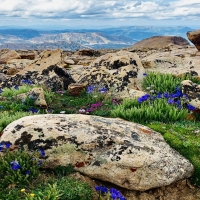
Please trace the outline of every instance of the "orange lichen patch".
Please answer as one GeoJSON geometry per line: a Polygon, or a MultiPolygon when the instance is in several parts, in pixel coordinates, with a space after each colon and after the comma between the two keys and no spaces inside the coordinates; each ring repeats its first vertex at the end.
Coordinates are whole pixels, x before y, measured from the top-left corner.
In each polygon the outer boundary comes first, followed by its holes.
{"type": "Polygon", "coordinates": [[[79,168],[84,167],[86,166],[84,165],[90,165],[92,163],[88,161],[84,162],[77,162],[75,165],[75,167],[79,168]]]}
{"type": "Polygon", "coordinates": [[[85,167],[85,163],[83,162],[77,162],[75,165],[75,167],[79,168],[84,167],[85,167]]]}
{"type": "Polygon", "coordinates": [[[150,134],[153,132],[151,131],[143,128],[139,128],[139,130],[145,133],[150,134]]]}
{"type": "Polygon", "coordinates": [[[3,135],[4,131],[3,130],[0,134],[0,137],[3,135]]]}
{"type": "Polygon", "coordinates": [[[18,149],[18,146],[15,146],[11,145],[9,149],[11,150],[9,151],[15,151],[13,150],[18,149]]]}
{"type": "Polygon", "coordinates": [[[135,172],[137,169],[138,168],[130,168],[131,172],[135,172]]]}

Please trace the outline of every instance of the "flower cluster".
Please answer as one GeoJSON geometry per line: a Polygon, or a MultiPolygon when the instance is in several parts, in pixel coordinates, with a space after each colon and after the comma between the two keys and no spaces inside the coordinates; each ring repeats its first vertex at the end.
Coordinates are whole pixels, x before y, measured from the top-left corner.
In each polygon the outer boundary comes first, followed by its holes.
{"type": "Polygon", "coordinates": [[[123,99],[112,98],[112,101],[114,105],[118,105],[121,104],[122,100],[123,99]]]}
{"type": "Polygon", "coordinates": [[[28,111],[28,112],[37,113],[38,111],[38,110],[34,108],[30,108],[28,111]]]}
{"type": "Polygon", "coordinates": [[[11,162],[10,163],[12,170],[17,171],[19,169],[21,169],[21,167],[19,163],[17,163],[19,162],[15,160],[11,162]]]}
{"type": "Polygon", "coordinates": [[[120,191],[119,191],[114,188],[112,188],[108,189],[107,187],[103,186],[95,186],[95,190],[97,191],[99,195],[104,195],[109,194],[109,196],[110,196],[112,200],[126,200],[126,198],[122,195],[120,191]]]}
{"type": "Polygon", "coordinates": [[[31,84],[29,85],[33,84],[33,82],[27,79],[23,79],[22,82],[22,83],[27,84],[31,84]]]}
{"type": "Polygon", "coordinates": [[[88,111],[88,113],[92,112],[96,110],[103,105],[102,104],[101,102],[96,102],[98,103],[92,104],[89,106],[91,107],[86,109],[86,114],[88,111]]]}
{"type": "MultiPolygon", "coordinates": [[[[24,187],[23,189],[19,190],[26,195],[26,196],[31,198],[32,200],[32,196],[33,197],[36,195],[34,193],[30,193],[30,194],[25,192],[25,191],[24,187]]],[[[26,197],[26,199],[27,199],[27,198],[26,197]]]]}
{"type": "MultiPolygon", "coordinates": [[[[182,104],[181,101],[182,99],[185,104],[189,98],[187,94],[183,94],[181,90],[177,87],[176,87],[175,91],[176,91],[175,93],[171,93],[171,94],[167,92],[163,93],[159,93],[156,95],[152,96],[148,94],[143,95],[142,97],[138,98],[138,102],[141,103],[145,101],[150,100],[150,101],[152,105],[152,101],[156,99],[163,98],[169,99],[168,100],[168,104],[173,105],[171,104],[177,105],[177,108],[182,108],[182,104]]],[[[193,111],[195,110],[195,107],[189,104],[187,104],[186,107],[188,110],[193,111]]]]}
{"type": "Polygon", "coordinates": [[[12,143],[7,143],[1,142],[0,145],[0,152],[2,152],[6,147],[6,149],[10,148],[11,144],[12,143]]]}
{"type": "Polygon", "coordinates": [[[60,90],[58,90],[55,92],[62,95],[66,93],[67,92],[60,90]]]}
{"type": "MultiPolygon", "coordinates": [[[[88,94],[92,94],[90,93],[94,92],[95,87],[93,84],[92,86],[88,86],[87,91],[88,94]]],[[[98,91],[101,93],[106,93],[107,91],[108,90],[104,87],[101,87],[101,89],[100,87],[98,91]]]]}
{"type": "Polygon", "coordinates": [[[92,112],[96,110],[97,109],[99,109],[97,108],[102,106],[102,103],[100,102],[98,102],[94,104],[91,104],[90,108],[86,109],[86,112],[92,112]]]}

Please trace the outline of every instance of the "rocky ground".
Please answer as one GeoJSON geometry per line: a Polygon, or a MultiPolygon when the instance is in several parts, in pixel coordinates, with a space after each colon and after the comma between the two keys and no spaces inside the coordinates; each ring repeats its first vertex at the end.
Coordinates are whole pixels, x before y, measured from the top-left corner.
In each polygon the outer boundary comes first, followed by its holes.
{"type": "MultiPolygon", "coordinates": [[[[124,49],[120,51],[114,50],[102,50],[98,51],[90,50],[82,50],[74,52],[58,50],[30,51],[17,51],[5,49],[0,50],[0,88],[10,87],[21,84],[23,79],[29,80],[36,84],[42,84],[51,89],[67,89],[72,84],[80,84],[84,86],[97,84],[105,87],[119,97],[137,97],[143,95],[141,83],[147,71],[152,71],[166,73],[170,73],[179,76],[187,73],[200,79],[200,53],[196,47],[190,45],[180,38],[175,40],[163,38],[159,38],[158,46],[152,46],[145,43],[146,46],[138,44],[128,49],[124,49]],[[163,46],[159,45],[163,40],[163,46]]],[[[158,182],[158,177],[154,180],[152,177],[148,179],[151,174],[147,169],[146,178],[146,184],[138,179],[141,175],[139,169],[135,174],[135,179],[129,179],[129,174],[126,168],[135,172],[137,167],[132,168],[128,163],[117,165],[117,170],[112,170],[116,172],[119,171],[115,178],[112,173],[108,179],[113,179],[111,182],[124,188],[124,193],[128,200],[135,200],[133,199],[146,200],[162,199],[191,200],[200,199],[200,192],[193,187],[186,179],[192,172],[192,167],[183,159],[173,154],[177,159],[168,158],[168,164],[178,168],[171,170],[178,171],[178,179],[175,176],[171,177],[172,173],[168,177],[167,172],[159,171],[162,176],[162,183],[158,182]],[[180,168],[181,162],[185,162],[184,169],[180,168]],[[119,178],[119,174],[125,174],[124,177],[119,178]],[[170,163],[174,160],[177,164],[170,163]],[[115,179],[120,179],[116,184],[115,179]],[[129,191],[131,190],[139,190],[137,191],[129,191]]],[[[98,159],[100,156],[96,155],[98,151],[92,146],[85,146],[84,149],[94,150],[94,169],[81,168],[77,167],[78,171],[97,179],[93,180],[78,173],[75,175],[80,179],[87,182],[91,185],[96,184],[100,175],[95,172],[95,167],[100,165],[98,159]]],[[[151,147],[148,151],[148,159],[156,159],[162,157],[167,157],[169,154],[157,156],[156,158],[151,158],[151,147]]],[[[106,154],[107,148],[102,154],[108,161],[112,152],[106,154]]],[[[126,143],[120,144],[123,151],[131,146],[126,143]]],[[[10,124],[4,133],[5,134],[13,129],[14,125],[10,124]]],[[[139,141],[141,138],[131,135],[127,141],[133,139],[139,141]]],[[[156,150],[159,152],[160,144],[155,141],[151,142],[157,144],[156,150]]],[[[109,162],[105,168],[116,167],[109,162]]],[[[131,125],[124,122],[121,127],[131,125]]],[[[40,121],[34,118],[38,127],[40,121]]],[[[108,133],[109,137],[105,136],[108,140],[113,137],[108,133]]],[[[85,121],[99,120],[94,117],[95,119],[88,119],[85,121]]],[[[100,180],[108,181],[107,176],[100,180]]],[[[117,155],[113,154],[113,158],[118,159],[117,155]]],[[[166,162],[166,158],[159,162],[158,163],[166,162]]],[[[93,143],[98,143],[94,137],[93,143]]],[[[17,122],[22,124],[27,121],[17,122]]],[[[91,127],[97,127],[94,123],[91,127]]],[[[10,138],[11,141],[18,138],[10,138]]],[[[145,153],[144,162],[147,159],[145,153]]],[[[196,93],[200,93],[195,88],[196,93]]],[[[113,152],[118,149],[114,148],[113,152]]],[[[120,124],[120,121],[115,124],[120,124]]],[[[147,135],[144,130],[144,135],[147,135]]],[[[138,150],[137,147],[134,152],[138,150]]]]}

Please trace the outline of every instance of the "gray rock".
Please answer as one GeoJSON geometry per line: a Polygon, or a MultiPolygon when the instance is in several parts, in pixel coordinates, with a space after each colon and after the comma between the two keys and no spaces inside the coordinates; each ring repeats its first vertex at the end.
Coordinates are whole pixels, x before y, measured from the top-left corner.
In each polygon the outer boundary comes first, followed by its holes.
{"type": "Polygon", "coordinates": [[[89,71],[87,70],[83,71],[81,76],[77,80],[79,83],[91,85],[97,85],[102,87],[106,87],[109,91],[111,89],[116,92],[121,92],[125,90],[136,89],[142,90],[142,87],[141,83],[144,77],[143,74],[145,71],[137,54],[125,51],[120,51],[116,53],[109,53],[96,59],[95,61],[91,63],[89,71]]]}
{"type": "Polygon", "coordinates": [[[187,36],[190,41],[195,45],[199,52],[200,50],[200,29],[197,30],[188,32],[187,31],[187,36]]]}
{"type": "Polygon", "coordinates": [[[167,144],[160,133],[154,131],[142,125],[119,119],[106,118],[95,116],[76,114],[69,115],[61,114],[48,114],[44,115],[27,116],[13,122],[5,128],[1,137],[0,142],[12,142],[11,148],[18,146],[27,146],[27,150],[33,150],[44,149],[46,153],[46,163],[48,167],[55,167],[59,165],[65,166],[71,162],[75,170],[90,177],[110,182],[127,189],[144,191],[153,188],[169,185],[174,182],[190,177],[194,169],[192,164],[167,144]]]}
{"type": "Polygon", "coordinates": [[[195,107],[195,108],[200,109],[200,85],[196,84],[189,80],[185,80],[181,82],[182,88],[182,92],[183,94],[187,94],[189,97],[189,101],[187,102],[195,107]]]}

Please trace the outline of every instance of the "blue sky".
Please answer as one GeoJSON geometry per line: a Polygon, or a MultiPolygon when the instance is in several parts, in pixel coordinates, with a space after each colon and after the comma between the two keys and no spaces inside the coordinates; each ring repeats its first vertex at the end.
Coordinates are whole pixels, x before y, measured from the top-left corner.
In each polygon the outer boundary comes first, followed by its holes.
{"type": "Polygon", "coordinates": [[[15,26],[33,26],[37,25],[41,27],[50,26],[61,27],[65,28],[69,27],[84,28],[96,28],[107,27],[148,25],[149,26],[186,26],[193,27],[195,26],[200,28],[200,0],[134,0],[109,0],[105,1],[101,0],[27,0],[0,0],[0,26],[14,25],[15,26]]]}

